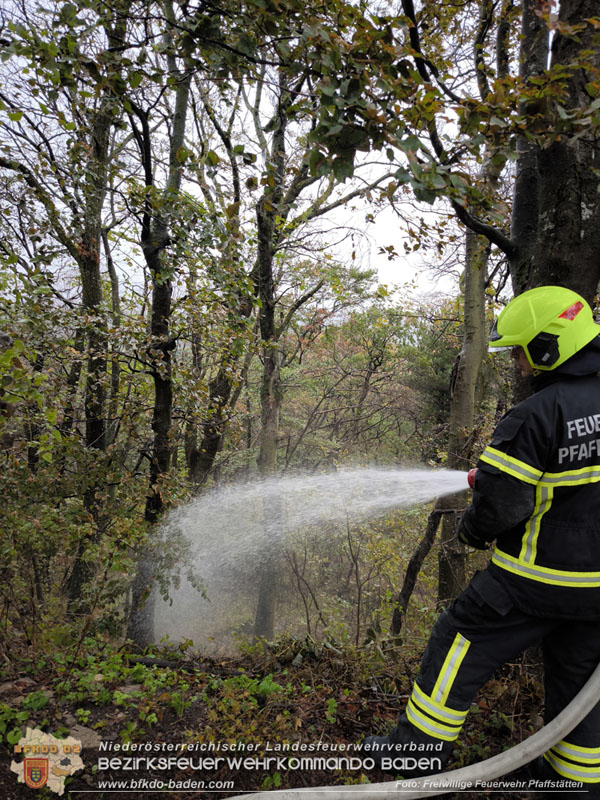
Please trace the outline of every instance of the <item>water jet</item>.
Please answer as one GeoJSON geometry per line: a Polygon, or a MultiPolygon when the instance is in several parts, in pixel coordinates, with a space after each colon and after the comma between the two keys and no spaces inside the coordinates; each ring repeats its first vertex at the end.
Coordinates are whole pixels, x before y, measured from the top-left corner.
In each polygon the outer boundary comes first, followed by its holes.
{"type": "Polygon", "coordinates": [[[180,588],[171,592],[172,604],[159,604],[156,609],[155,630],[158,641],[167,634],[171,640],[190,639],[201,642],[203,649],[211,649],[210,643],[221,630],[230,630],[237,620],[242,633],[249,633],[251,624],[248,611],[235,595],[240,582],[260,573],[261,566],[272,550],[307,532],[316,537],[334,537],[349,524],[365,523],[400,509],[429,502],[441,496],[465,490],[467,486],[466,472],[442,469],[383,469],[370,467],[338,470],[322,474],[290,475],[229,485],[211,490],[169,514],[162,527],[161,535],[168,549],[170,541],[182,537],[188,543],[191,562],[204,584],[208,600],[204,600],[188,581],[183,581],[180,588]],[[277,525],[269,524],[270,510],[277,505],[277,525]]]}

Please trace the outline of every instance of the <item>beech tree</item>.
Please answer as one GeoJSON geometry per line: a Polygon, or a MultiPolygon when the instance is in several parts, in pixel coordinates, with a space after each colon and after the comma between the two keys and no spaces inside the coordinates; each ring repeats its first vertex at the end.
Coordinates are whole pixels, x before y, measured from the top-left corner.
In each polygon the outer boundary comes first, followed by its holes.
{"type": "MultiPolygon", "coordinates": [[[[2,286],[11,322],[3,366],[23,403],[10,419],[27,445],[27,473],[37,481],[56,441],[60,475],[77,472],[86,527],[66,556],[64,590],[74,606],[85,591],[101,543],[132,557],[182,486],[179,497],[207,483],[255,354],[261,358],[261,432],[257,469],[264,475],[277,471],[281,453],[282,353],[287,341],[327,288],[328,276],[319,268],[289,290],[303,235],[313,236],[318,222],[350,200],[397,203],[409,192],[418,203],[449,209],[466,231],[464,346],[455,374],[448,464],[467,465],[484,327],[485,291],[494,297],[507,267],[515,293],[541,283],[562,283],[593,299],[600,276],[596,151],[600,105],[599,22],[592,0],[562,0],[559,10],[542,0],[467,0],[462,4],[402,0],[401,10],[333,0],[325,4],[285,0],[251,0],[218,6],[186,3],[87,0],[41,7],[18,1],[3,11],[0,172],[6,204],[0,253],[11,277],[2,286]],[[131,539],[113,529],[123,490],[144,523],[131,539]],[[30,313],[40,315],[21,345],[19,316],[25,290],[45,295],[30,313]],[[65,378],[55,396],[65,403],[51,410],[39,388],[55,370],[65,378]],[[183,440],[193,489],[176,473],[175,454],[183,440]],[[138,270],[145,287],[121,292],[118,276],[138,270]],[[47,314],[50,337],[41,332],[47,314]],[[196,382],[186,395],[183,380],[196,382]]],[[[352,387],[354,414],[341,425],[354,444],[360,437],[362,412],[379,368],[377,335],[368,345],[372,360],[352,387]]],[[[274,605],[266,599],[257,633],[269,636],[274,605]]],[[[149,567],[135,591],[137,608],[156,572],[149,567]]],[[[317,246],[329,244],[322,229],[317,246]]]]}
{"type": "Polygon", "coordinates": [[[567,285],[591,299],[598,284],[596,175],[593,161],[598,125],[599,24],[593,0],[562,0],[557,13],[546,0],[494,3],[472,0],[459,7],[424,1],[417,10],[412,0],[403,0],[401,17],[377,17],[379,35],[375,37],[383,58],[370,70],[358,70],[361,37],[373,32],[376,19],[355,12],[360,31],[344,48],[344,72],[330,68],[322,81],[332,98],[328,114],[314,134],[313,162],[319,170],[333,169],[328,153],[351,173],[359,147],[384,148],[391,162],[399,157],[402,163],[395,173],[398,184],[410,184],[420,199],[429,202],[446,196],[460,221],[469,229],[484,236],[508,258],[515,292],[545,281],[567,285]],[[508,160],[515,164],[512,213],[492,186],[469,178],[468,166],[491,157],[495,167],[508,160]],[[344,102],[348,71],[353,78],[351,102],[344,102]],[[341,121],[352,119],[352,139],[341,121]],[[490,57],[495,53],[501,59],[495,67],[490,57]]]}

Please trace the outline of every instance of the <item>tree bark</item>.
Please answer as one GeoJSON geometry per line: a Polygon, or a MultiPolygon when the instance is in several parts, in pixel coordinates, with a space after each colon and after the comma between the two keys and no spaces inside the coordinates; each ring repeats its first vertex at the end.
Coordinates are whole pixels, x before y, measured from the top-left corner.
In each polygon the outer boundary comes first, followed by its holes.
{"type": "MultiPolygon", "coordinates": [[[[281,362],[275,328],[275,297],[273,273],[273,242],[275,209],[271,200],[260,204],[258,209],[259,245],[256,274],[258,294],[261,300],[260,329],[263,346],[263,369],[261,387],[261,433],[258,466],[260,475],[264,478],[274,475],[277,467],[277,451],[282,390],[281,385],[281,362]]],[[[278,579],[278,567],[281,536],[281,505],[265,497],[263,503],[265,523],[264,554],[261,573],[254,628],[254,637],[270,639],[274,634],[276,594],[278,579]]]]}
{"type": "MultiPolygon", "coordinates": [[[[486,240],[471,231],[466,232],[466,265],[464,275],[464,300],[463,343],[455,366],[451,394],[447,468],[467,471],[471,464],[470,460],[473,440],[472,436],[475,414],[475,392],[486,349],[485,308],[485,291],[489,246],[486,240]]],[[[457,540],[456,527],[460,509],[466,507],[467,493],[465,486],[465,491],[443,499],[445,508],[454,508],[457,514],[446,514],[443,519],[438,560],[438,607],[443,608],[463,589],[466,581],[466,562],[465,547],[457,540]]]]}
{"type": "MultiPolygon", "coordinates": [[[[471,465],[472,433],[475,420],[475,397],[481,369],[486,353],[487,336],[485,314],[485,294],[490,247],[489,241],[467,228],[465,239],[463,342],[453,373],[451,392],[447,468],[467,471],[471,465]]],[[[445,509],[454,509],[455,513],[443,516],[438,559],[438,608],[442,609],[461,592],[466,583],[466,550],[457,537],[457,525],[461,510],[467,505],[467,490],[444,499],[445,509]]],[[[489,91],[482,51],[493,8],[489,0],[481,0],[479,23],[473,58],[478,68],[480,93],[483,99],[489,91]]],[[[495,152],[488,147],[482,169],[482,181],[488,189],[496,190],[504,162],[494,158],[495,152]]],[[[500,29],[498,35],[498,76],[502,77],[505,61],[502,57],[504,40],[500,29]]]]}
{"type": "MultiPolygon", "coordinates": [[[[572,131],[572,135],[557,137],[548,148],[541,150],[538,157],[540,186],[539,205],[539,225],[527,283],[528,289],[545,283],[566,286],[592,301],[600,280],[600,204],[598,200],[598,183],[596,159],[600,138],[593,125],[572,131]]],[[[556,30],[552,45],[552,64],[572,64],[580,61],[585,52],[585,68],[570,68],[571,75],[566,81],[564,96],[561,101],[567,112],[576,112],[589,106],[590,98],[588,83],[596,77],[600,69],[600,49],[597,42],[597,29],[589,23],[583,26],[576,36],[556,30]]],[[[597,15],[599,5],[593,0],[563,0],[560,4],[559,22],[566,27],[578,25],[597,15]]]]}
{"type": "MultiPolygon", "coordinates": [[[[520,294],[527,286],[529,270],[537,235],[539,214],[539,174],[538,157],[540,150],[539,144],[523,135],[517,139],[516,145],[517,157],[510,231],[511,238],[516,247],[513,256],[509,260],[514,294],[520,294]]],[[[520,77],[526,84],[546,71],[548,56],[548,30],[545,22],[540,15],[536,13],[536,0],[524,0],[522,7],[521,26],[520,77]]],[[[523,102],[519,110],[523,116],[532,111],[531,104],[523,102]]]]}
{"type": "MultiPolygon", "coordinates": [[[[108,427],[106,433],[106,443],[109,447],[117,438],[120,379],[120,369],[119,356],[113,343],[111,344],[110,373],[110,400],[108,406],[108,427]]],[[[112,326],[116,330],[120,327],[121,319],[119,280],[113,261],[107,230],[103,228],[102,233],[103,246],[111,288],[111,304],[112,326]]]]}
{"type": "MultiPolygon", "coordinates": [[[[172,287],[171,269],[164,259],[164,252],[170,241],[168,229],[168,215],[180,189],[182,177],[182,165],[177,157],[184,142],[192,72],[177,70],[173,56],[169,56],[169,74],[177,79],[169,154],[169,170],[166,185],[158,205],[147,204],[142,225],[142,249],[152,280],[151,327],[151,345],[148,351],[148,359],[154,385],[154,400],[152,426],[154,435],[150,459],[149,488],[145,508],[145,519],[150,531],[147,550],[139,556],[136,575],[132,584],[130,615],[126,635],[142,647],[150,644],[154,638],[154,598],[152,590],[155,568],[155,562],[151,547],[151,528],[158,522],[165,507],[161,484],[162,477],[168,473],[171,465],[171,439],[173,395],[171,354],[176,345],[170,334],[172,287]]],[[[142,148],[148,188],[154,186],[154,175],[151,161],[150,132],[147,115],[138,109],[137,113],[142,124],[142,132],[138,140],[142,148]]],[[[174,26],[175,20],[172,2],[166,2],[165,9],[168,22],[174,26]]]]}
{"type": "MultiPolygon", "coordinates": [[[[280,71],[279,82],[280,93],[268,167],[269,179],[264,193],[257,206],[257,224],[258,240],[257,257],[253,275],[256,294],[260,301],[259,322],[260,335],[263,346],[263,370],[261,386],[261,433],[258,466],[261,475],[264,479],[275,473],[277,465],[277,450],[282,389],[281,384],[281,364],[275,320],[275,281],[273,272],[274,244],[276,233],[276,218],[281,212],[285,178],[287,117],[285,111],[287,92],[284,75],[280,71]]],[[[265,522],[265,558],[262,566],[253,635],[258,638],[272,638],[274,634],[275,611],[281,518],[281,506],[277,503],[272,506],[265,498],[263,502],[265,522]]]]}
{"type": "MultiPolygon", "coordinates": [[[[80,272],[82,289],[82,302],[90,318],[87,330],[88,354],[85,388],[85,443],[94,462],[106,448],[106,381],[108,340],[106,324],[102,309],[103,295],[100,266],[102,230],[102,213],[108,185],[108,151],[110,130],[114,121],[114,98],[108,95],[101,99],[98,111],[92,118],[89,143],[90,162],[85,171],[83,194],[85,199],[80,240],[74,244],[79,256],[77,260],[80,272]]],[[[95,570],[92,563],[83,559],[89,541],[83,539],[79,544],[67,586],[69,605],[72,610],[78,605],[85,610],[86,604],[81,605],[84,586],[91,580],[95,570]]],[[[95,540],[100,536],[106,524],[97,485],[92,480],[84,492],[84,506],[92,518],[96,529],[95,540]]],[[[127,22],[126,12],[114,11],[112,25],[108,30],[109,49],[121,47],[125,38],[127,22]]]]}
{"type": "MultiPolygon", "coordinates": [[[[235,406],[244,382],[233,375],[236,365],[229,353],[224,356],[216,376],[209,382],[209,398],[206,417],[208,421],[204,424],[200,444],[197,444],[197,435],[195,427],[189,431],[187,458],[190,480],[199,487],[207,481],[213,468],[216,457],[222,446],[228,422],[228,410],[235,406]],[[235,387],[236,380],[239,380],[239,386],[235,387]]],[[[253,304],[250,297],[244,297],[240,294],[236,312],[244,322],[249,318],[253,310],[253,304]]],[[[252,356],[250,352],[241,370],[243,376],[248,370],[252,356]]]]}
{"type": "Polygon", "coordinates": [[[424,561],[433,545],[442,513],[440,509],[436,507],[429,515],[425,534],[408,563],[402,586],[396,600],[391,625],[391,634],[396,637],[400,635],[403,622],[410,599],[413,593],[416,582],[424,561]]]}
{"type": "MultiPolygon", "coordinates": [[[[592,301],[600,280],[600,207],[598,201],[595,153],[598,147],[598,136],[594,127],[575,124],[542,148],[522,137],[518,144],[517,178],[514,195],[511,234],[516,246],[517,257],[510,260],[511,274],[515,294],[536,286],[550,284],[567,286],[592,301]]],[[[597,13],[597,4],[592,0],[564,0],[560,3],[559,24],[553,35],[551,66],[566,65],[567,75],[559,101],[564,113],[573,116],[590,105],[589,82],[600,68],[600,51],[595,27],[588,22],[597,13]],[[576,36],[568,32],[571,26],[581,26],[576,36]],[[577,66],[585,52],[585,68],[577,66]]],[[[536,2],[529,0],[524,4],[522,30],[522,77],[528,79],[546,72],[548,57],[548,41],[546,25],[535,13],[536,2]]],[[[540,130],[554,131],[561,120],[556,102],[548,99],[536,109],[534,100],[526,102],[521,109],[540,130]]]]}

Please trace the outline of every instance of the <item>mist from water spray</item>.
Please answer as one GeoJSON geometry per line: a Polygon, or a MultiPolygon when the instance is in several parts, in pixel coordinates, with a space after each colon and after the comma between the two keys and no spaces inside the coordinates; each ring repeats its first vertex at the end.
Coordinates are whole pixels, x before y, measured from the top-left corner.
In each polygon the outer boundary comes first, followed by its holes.
{"type": "Polygon", "coordinates": [[[260,574],[260,566],[275,544],[288,544],[300,534],[334,537],[342,526],[378,518],[398,508],[417,505],[467,489],[466,473],[452,470],[362,468],[341,470],[331,473],[277,477],[214,489],[173,512],[165,520],[161,537],[167,543],[182,536],[189,546],[189,564],[200,577],[206,589],[207,600],[185,579],[177,591],[171,591],[172,604],[157,603],[155,627],[157,641],[168,635],[171,642],[190,638],[204,650],[215,633],[219,639],[225,630],[232,627],[234,619],[245,620],[247,632],[255,611],[239,589],[241,584],[260,574]],[[276,503],[282,510],[276,530],[270,529],[270,509],[276,503]]]}

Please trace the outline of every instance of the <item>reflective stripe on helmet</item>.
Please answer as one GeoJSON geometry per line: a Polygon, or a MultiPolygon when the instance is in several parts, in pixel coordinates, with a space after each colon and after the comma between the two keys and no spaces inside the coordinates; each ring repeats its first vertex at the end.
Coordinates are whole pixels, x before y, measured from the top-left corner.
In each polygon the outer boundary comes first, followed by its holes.
{"type": "Polygon", "coordinates": [[[563,319],[573,320],[579,313],[584,307],[583,302],[576,302],[562,313],[559,316],[559,318],[565,318],[563,319]]]}
{"type": "Polygon", "coordinates": [[[510,348],[518,345],[522,347],[532,368],[542,370],[551,370],[558,367],[600,334],[600,327],[595,323],[591,307],[581,296],[569,289],[559,286],[540,286],[522,293],[511,300],[502,311],[493,325],[489,340],[489,346],[510,348]]]}

